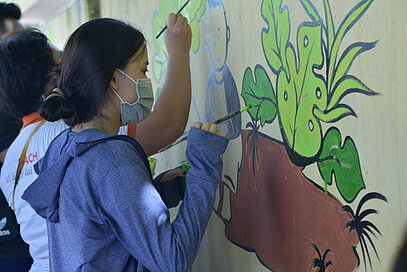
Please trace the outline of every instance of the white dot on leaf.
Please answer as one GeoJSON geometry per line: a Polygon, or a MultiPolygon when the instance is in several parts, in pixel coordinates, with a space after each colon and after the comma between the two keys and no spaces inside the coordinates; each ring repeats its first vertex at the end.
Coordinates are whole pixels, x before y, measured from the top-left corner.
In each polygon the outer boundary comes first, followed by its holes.
{"type": "Polygon", "coordinates": [[[322,93],[320,87],[317,87],[316,92],[316,96],[319,100],[321,97],[322,93]]]}
{"type": "Polygon", "coordinates": [[[312,120],[309,120],[308,124],[310,131],[313,131],[314,129],[314,125],[312,120]]]}
{"type": "Polygon", "coordinates": [[[304,45],[306,48],[309,44],[309,39],[307,35],[305,35],[304,38],[304,45]]]}

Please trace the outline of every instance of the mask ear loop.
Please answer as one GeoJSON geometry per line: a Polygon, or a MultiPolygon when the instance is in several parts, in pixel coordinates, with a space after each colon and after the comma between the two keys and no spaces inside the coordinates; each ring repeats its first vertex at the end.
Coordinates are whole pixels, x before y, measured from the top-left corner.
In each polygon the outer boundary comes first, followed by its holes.
{"type": "Polygon", "coordinates": [[[112,89],[114,93],[119,99],[122,103],[124,103],[126,102],[122,99],[114,88],[112,88],[112,89]]]}
{"type": "Polygon", "coordinates": [[[133,104],[133,105],[138,103],[139,102],[141,97],[140,98],[140,94],[138,88],[138,81],[135,80],[120,69],[118,68],[115,69],[117,70],[128,79],[133,83],[134,83],[136,87],[137,101],[131,104],[133,104]]]}

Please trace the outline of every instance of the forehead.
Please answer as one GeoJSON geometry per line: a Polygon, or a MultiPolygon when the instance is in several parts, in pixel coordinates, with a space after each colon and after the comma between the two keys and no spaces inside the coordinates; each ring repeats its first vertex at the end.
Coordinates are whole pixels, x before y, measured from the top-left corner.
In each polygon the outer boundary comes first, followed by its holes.
{"type": "Polygon", "coordinates": [[[148,63],[148,54],[146,44],[143,44],[140,49],[136,51],[130,59],[129,63],[143,64],[143,65],[148,63]]]}

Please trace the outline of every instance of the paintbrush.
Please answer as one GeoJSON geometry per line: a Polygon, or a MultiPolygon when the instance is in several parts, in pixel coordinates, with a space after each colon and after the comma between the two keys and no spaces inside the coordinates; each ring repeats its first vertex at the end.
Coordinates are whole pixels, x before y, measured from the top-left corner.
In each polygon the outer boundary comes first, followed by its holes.
{"type": "MultiPolygon", "coordinates": [[[[227,115],[215,121],[213,124],[219,124],[232,118],[248,110],[254,106],[249,105],[248,107],[242,108],[237,111],[227,115]]],[[[188,134],[187,132],[183,134],[186,135],[180,138],[180,139],[173,143],[159,150],[158,153],[162,152],[186,140],[188,136],[188,134]]]]}
{"type": "MultiPolygon", "coordinates": [[[[164,32],[168,27],[166,24],[165,27],[157,34],[156,39],[158,39],[164,32]]],[[[190,1],[191,0],[188,0],[179,10],[177,13],[178,14],[183,10],[190,1]]]]}

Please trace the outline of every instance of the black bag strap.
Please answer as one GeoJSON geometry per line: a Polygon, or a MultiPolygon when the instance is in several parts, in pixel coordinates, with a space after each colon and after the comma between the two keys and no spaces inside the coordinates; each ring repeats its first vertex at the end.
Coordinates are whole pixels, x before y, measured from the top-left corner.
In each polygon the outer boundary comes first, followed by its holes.
{"type": "Polygon", "coordinates": [[[146,167],[151,179],[153,179],[153,178],[148,160],[147,156],[144,150],[138,142],[134,139],[128,136],[124,135],[118,135],[114,136],[108,137],[93,141],[87,142],[85,143],[87,144],[92,143],[97,144],[108,141],[113,140],[119,140],[124,141],[132,145],[136,151],[140,156],[145,166],[146,167]]]}

